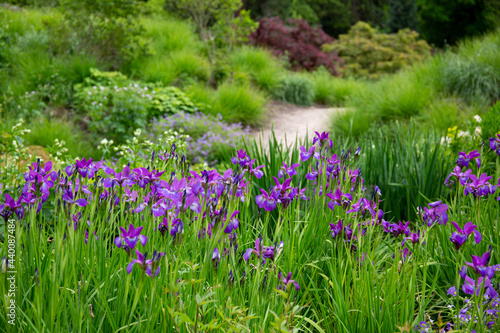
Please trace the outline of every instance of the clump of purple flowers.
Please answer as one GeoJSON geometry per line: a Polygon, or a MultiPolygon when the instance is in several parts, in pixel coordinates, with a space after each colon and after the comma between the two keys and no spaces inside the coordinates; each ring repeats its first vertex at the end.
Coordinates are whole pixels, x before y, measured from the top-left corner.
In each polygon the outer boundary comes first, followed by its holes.
{"type": "MultiPolygon", "coordinates": [[[[445,184],[450,187],[456,182],[452,179],[458,180],[458,184],[464,188],[464,193],[466,196],[470,194],[476,198],[485,197],[492,195],[496,192],[498,185],[491,184],[490,181],[493,178],[485,173],[480,173],[481,162],[479,153],[475,150],[468,153],[460,152],[459,157],[457,161],[457,165],[446,179],[445,184]],[[472,169],[467,169],[472,158],[476,160],[477,174],[474,174],[472,169]]],[[[498,143],[495,138],[490,138],[490,146],[493,150],[497,149],[498,143]]]]}
{"type": "Polygon", "coordinates": [[[159,135],[170,129],[181,130],[189,136],[187,142],[188,146],[187,153],[187,157],[190,162],[196,164],[196,163],[207,162],[209,166],[213,166],[220,162],[223,157],[223,151],[235,147],[241,141],[241,137],[249,135],[250,131],[249,127],[244,127],[239,123],[229,124],[223,121],[221,114],[215,117],[210,115],[203,114],[199,112],[193,113],[180,112],[175,114],[166,116],[154,121],[152,127],[153,131],[151,135],[154,137],[159,135]]]}

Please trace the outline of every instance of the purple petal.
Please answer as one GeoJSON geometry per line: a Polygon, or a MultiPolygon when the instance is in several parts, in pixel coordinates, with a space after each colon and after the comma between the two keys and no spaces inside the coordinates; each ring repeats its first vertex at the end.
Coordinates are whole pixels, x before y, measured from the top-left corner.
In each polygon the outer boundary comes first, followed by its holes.
{"type": "Polygon", "coordinates": [[[127,273],[130,274],[132,270],[135,263],[135,260],[132,261],[132,262],[127,265],[127,273]]]}
{"type": "Polygon", "coordinates": [[[243,256],[244,260],[247,261],[248,261],[251,255],[254,250],[252,248],[248,248],[250,249],[247,249],[243,256]]]}
{"type": "Polygon", "coordinates": [[[139,238],[138,236],[140,243],[143,245],[141,246],[145,246],[145,245],[147,241],[147,237],[143,235],[139,235],[139,238]]]}
{"type": "Polygon", "coordinates": [[[74,201],[76,202],[73,202],[79,206],[83,207],[88,205],[88,204],[87,200],[82,198],[83,199],[78,199],[74,201]]]}
{"type": "Polygon", "coordinates": [[[117,247],[121,248],[123,242],[123,238],[119,236],[115,238],[114,242],[117,247]]]}

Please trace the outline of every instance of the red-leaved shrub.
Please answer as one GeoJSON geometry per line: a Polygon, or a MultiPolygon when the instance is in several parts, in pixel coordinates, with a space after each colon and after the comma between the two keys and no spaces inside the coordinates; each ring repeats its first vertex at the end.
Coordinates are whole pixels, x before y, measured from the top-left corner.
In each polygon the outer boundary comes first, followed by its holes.
{"type": "Polygon", "coordinates": [[[323,44],[328,44],[333,42],[334,38],[326,34],[322,29],[310,27],[306,20],[302,19],[289,19],[285,22],[277,17],[273,18],[265,18],[259,21],[259,27],[250,36],[250,42],[255,45],[258,45],[270,48],[275,55],[280,56],[287,54],[292,67],[296,68],[304,68],[308,70],[312,70],[322,66],[326,68],[334,75],[340,75],[337,66],[343,66],[343,60],[334,53],[324,53],[321,48],[323,44]]]}

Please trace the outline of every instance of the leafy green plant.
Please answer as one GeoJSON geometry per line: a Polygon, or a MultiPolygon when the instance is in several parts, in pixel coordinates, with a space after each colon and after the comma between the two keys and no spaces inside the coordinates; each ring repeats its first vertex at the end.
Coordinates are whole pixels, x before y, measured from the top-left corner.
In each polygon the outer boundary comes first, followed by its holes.
{"type": "Polygon", "coordinates": [[[251,19],[249,11],[242,8],[242,0],[165,0],[165,9],[169,12],[177,14],[181,17],[191,19],[200,35],[201,39],[204,43],[211,64],[214,65],[224,56],[217,49],[231,49],[235,46],[248,41],[248,37],[256,28],[258,24],[251,19]]]}
{"type": "Polygon", "coordinates": [[[140,11],[140,6],[137,0],[122,0],[114,1],[98,0],[99,1],[90,0],[76,1],[64,0],[61,7],[63,9],[66,19],[66,23],[70,26],[78,42],[76,47],[78,51],[87,51],[97,56],[101,62],[113,69],[118,69],[123,65],[129,63],[135,58],[139,56],[143,56],[149,53],[149,48],[148,41],[142,37],[143,28],[138,20],[138,15],[140,11]]]}
{"type": "Polygon", "coordinates": [[[388,34],[380,33],[365,22],[358,22],[351,29],[348,34],[340,35],[338,41],[323,46],[326,51],[335,52],[344,60],[345,67],[340,69],[341,73],[347,76],[364,77],[375,79],[384,74],[394,73],[404,67],[421,61],[426,57],[430,55],[430,47],[424,40],[418,40],[418,33],[407,29],[401,30],[396,34],[388,34]]]}
{"type": "Polygon", "coordinates": [[[187,112],[196,112],[199,107],[190,101],[188,97],[177,88],[173,87],[165,87],[134,82],[128,79],[122,74],[118,72],[102,72],[96,69],[91,69],[91,76],[85,79],[84,83],[75,85],[75,95],[77,99],[77,106],[91,131],[96,134],[104,136],[117,142],[121,142],[130,137],[137,128],[144,129],[149,121],[153,118],[182,111],[187,112]]]}
{"type": "Polygon", "coordinates": [[[305,76],[299,75],[290,75],[283,78],[277,83],[276,87],[273,92],[274,97],[279,100],[298,105],[312,105],[314,102],[315,93],[314,86],[313,82],[305,76]]]}

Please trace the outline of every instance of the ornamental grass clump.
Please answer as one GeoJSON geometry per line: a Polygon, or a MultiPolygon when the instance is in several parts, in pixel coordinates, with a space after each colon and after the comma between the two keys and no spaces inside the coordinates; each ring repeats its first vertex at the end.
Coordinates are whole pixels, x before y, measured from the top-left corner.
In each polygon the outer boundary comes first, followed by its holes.
{"type": "MultiPolygon", "coordinates": [[[[366,182],[358,165],[362,160],[365,148],[340,143],[325,132],[316,134],[313,140],[293,149],[289,156],[278,158],[282,148],[268,147],[278,152],[269,163],[263,163],[263,147],[237,150],[223,170],[191,170],[185,156],[188,146],[176,134],[145,144],[137,135],[112,162],[81,158],[63,168],[42,160],[30,163],[22,184],[1,194],[0,215],[15,236],[15,257],[11,257],[7,241],[0,248],[0,279],[7,279],[10,270],[18,271],[17,295],[0,299],[5,308],[14,298],[17,308],[16,331],[48,330],[59,331],[72,327],[92,331],[118,331],[122,330],[196,332],[206,331],[241,332],[298,330],[321,332],[394,332],[404,330],[497,332],[499,217],[498,174],[488,175],[481,162],[484,154],[496,154],[490,147],[458,155],[456,168],[445,182],[450,188],[449,194],[416,210],[418,218],[393,220],[381,209],[384,198],[383,190],[366,182]]],[[[7,295],[6,283],[0,283],[0,293],[7,295]]],[[[0,315],[1,327],[8,327],[4,316],[0,315]]]]}

